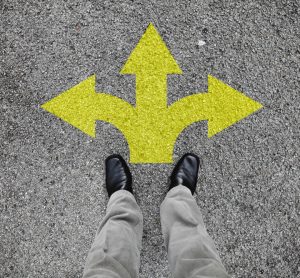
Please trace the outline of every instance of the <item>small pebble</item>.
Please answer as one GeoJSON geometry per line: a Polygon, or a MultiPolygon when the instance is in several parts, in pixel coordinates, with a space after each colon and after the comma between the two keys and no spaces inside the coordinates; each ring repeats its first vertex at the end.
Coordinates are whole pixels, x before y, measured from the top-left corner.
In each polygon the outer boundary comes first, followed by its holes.
{"type": "Polygon", "coordinates": [[[198,42],[198,46],[202,46],[206,44],[206,42],[202,40],[199,40],[198,42]]]}

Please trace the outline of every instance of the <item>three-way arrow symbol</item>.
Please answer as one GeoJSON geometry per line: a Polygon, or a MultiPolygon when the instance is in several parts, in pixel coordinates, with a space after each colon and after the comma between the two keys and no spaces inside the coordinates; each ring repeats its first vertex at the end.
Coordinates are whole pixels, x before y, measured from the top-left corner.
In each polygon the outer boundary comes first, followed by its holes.
{"type": "Polygon", "coordinates": [[[167,107],[167,74],[182,74],[181,70],[160,36],[152,24],[150,24],[120,72],[124,74],[134,74],[136,78],[136,105],[133,106],[120,98],[104,93],[96,93],[95,88],[95,75],[91,76],[85,80],[42,105],[44,109],[53,114],[89,135],[95,138],[96,120],[105,121],[114,125],[124,134],[129,146],[131,163],[171,163],[175,143],[178,136],[186,127],[195,122],[208,120],[208,137],[211,137],[260,109],[262,105],[234,89],[212,76],[208,75],[208,92],[193,94],[178,100],[171,105],[167,107]]]}

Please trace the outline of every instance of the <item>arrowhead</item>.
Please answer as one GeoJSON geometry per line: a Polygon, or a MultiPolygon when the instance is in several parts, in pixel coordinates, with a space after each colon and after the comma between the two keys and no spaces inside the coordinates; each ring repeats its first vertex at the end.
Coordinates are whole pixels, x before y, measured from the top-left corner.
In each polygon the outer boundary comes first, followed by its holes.
{"type": "Polygon", "coordinates": [[[208,78],[208,91],[210,95],[211,105],[210,103],[211,110],[209,114],[208,125],[208,137],[211,137],[216,134],[239,121],[255,112],[263,107],[261,104],[248,97],[219,80],[209,75],[208,78]]]}
{"type": "Polygon", "coordinates": [[[182,72],[179,66],[168,49],[166,45],[153,25],[150,23],[142,37],[128,59],[121,71],[121,74],[133,74],[146,72],[151,74],[181,74],[182,72]]]}
{"type": "Polygon", "coordinates": [[[95,120],[93,116],[93,97],[95,93],[95,75],[91,76],[77,85],[62,93],[56,97],[45,103],[41,107],[47,111],[51,113],[65,121],[89,135],[95,138],[95,128],[96,124],[95,120]]]}

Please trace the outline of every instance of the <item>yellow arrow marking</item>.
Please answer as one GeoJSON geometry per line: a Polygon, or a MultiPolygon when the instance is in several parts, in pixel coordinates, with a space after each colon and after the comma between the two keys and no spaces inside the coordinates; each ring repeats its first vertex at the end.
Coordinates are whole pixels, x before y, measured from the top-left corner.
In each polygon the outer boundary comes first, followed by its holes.
{"type": "Polygon", "coordinates": [[[139,111],[147,113],[156,113],[158,109],[162,109],[167,107],[167,74],[181,74],[183,73],[160,36],[152,24],[150,24],[137,45],[131,54],[121,71],[122,74],[132,74],[136,75],[136,107],[139,111]]]}
{"type": "Polygon", "coordinates": [[[120,98],[108,94],[95,92],[95,75],[90,77],[42,105],[43,108],[89,135],[95,137],[96,120],[105,121],[114,125],[123,133],[130,147],[130,163],[172,163],[173,150],[177,137],[186,127],[195,122],[204,120],[208,120],[208,137],[211,137],[260,109],[262,105],[234,89],[212,76],[208,76],[208,93],[199,93],[188,96],[177,101],[168,107],[167,102],[167,74],[182,74],[181,70],[153,25],[151,23],[121,70],[121,74],[136,74],[136,106],[134,107],[120,98]]]}
{"type": "Polygon", "coordinates": [[[117,97],[107,94],[95,92],[95,75],[92,76],[47,102],[41,106],[44,109],[60,118],[84,132],[92,137],[95,137],[96,120],[100,120],[108,122],[116,126],[118,129],[123,130],[129,125],[126,119],[131,118],[135,112],[133,107],[125,101],[117,97]]]}

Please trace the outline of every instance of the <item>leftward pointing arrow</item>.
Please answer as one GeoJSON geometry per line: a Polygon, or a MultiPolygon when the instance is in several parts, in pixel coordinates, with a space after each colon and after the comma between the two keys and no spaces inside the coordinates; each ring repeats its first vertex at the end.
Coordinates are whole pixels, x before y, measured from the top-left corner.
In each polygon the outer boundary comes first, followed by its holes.
{"type": "Polygon", "coordinates": [[[130,151],[130,163],[171,163],[174,145],[178,136],[186,127],[195,122],[204,120],[208,120],[208,137],[211,137],[260,109],[262,105],[234,89],[212,76],[208,75],[208,92],[194,94],[183,98],[167,107],[167,74],[181,74],[181,70],[152,24],[151,23],[128,59],[121,72],[125,74],[136,74],[136,106],[134,107],[120,98],[108,94],[95,92],[95,79],[94,75],[42,105],[43,108],[89,135],[95,137],[96,120],[105,121],[114,125],[123,133],[128,143],[130,151]]]}

